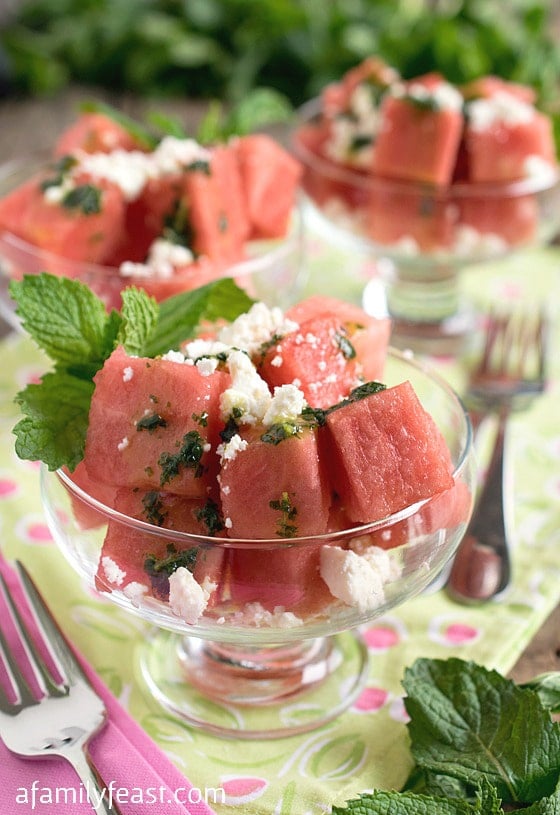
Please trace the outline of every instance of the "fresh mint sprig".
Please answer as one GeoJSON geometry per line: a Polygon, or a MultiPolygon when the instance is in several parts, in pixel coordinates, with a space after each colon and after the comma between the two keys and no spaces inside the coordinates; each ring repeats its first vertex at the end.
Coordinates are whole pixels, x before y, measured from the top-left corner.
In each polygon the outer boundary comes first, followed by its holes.
{"type": "Polygon", "coordinates": [[[517,685],[496,672],[471,662],[452,658],[447,660],[418,659],[405,673],[403,684],[406,691],[405,705],[410,718],[408,726],[415,766],[402,792],[376,790],[350,801],[343,807],[333,807],[331,815],[502,815],[507,812],[519,815],[560,815],[560,723],[553,721],[550,714],[558,704],[559,675],[548,674],[524,685],[517,685]]]}
{"type": "Polygon", "coordinates": [[[53,370],[44,375],[39,384],[29,384],[14,398],[24,415],[14,428],[16,453],[22,459],[43,461],[51,471],[66,466],[73,471],[83,457],[95,375],[118,345],[122,345],[129,354],[153,357],[179,347],[180,343],[194,335],[201,321],[232,320],[250,307],[253,300],[229,278],[218,280],[197,289],[174,296],[159,304],[142,290],[131,287],[122,292],[122,309],[108,313],[102,301],[84,284],[77,280],[42,273],[24,276],[21,281],[10,281],[10,291],[23,327],[53,362],[53,370]]]}

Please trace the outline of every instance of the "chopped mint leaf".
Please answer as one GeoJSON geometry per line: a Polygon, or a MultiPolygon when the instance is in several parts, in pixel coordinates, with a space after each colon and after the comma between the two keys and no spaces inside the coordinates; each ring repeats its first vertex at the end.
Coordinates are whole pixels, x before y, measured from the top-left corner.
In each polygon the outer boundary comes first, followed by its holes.
{"type": "Polygon", "coordinates": [[[109,104],[96,100],[84,101],[79,108],[84,112],[89,112],[102,113],[125,129],[138,143],[139,147],[147,149],[152,149],[157,145],[157,140],[151,132],[140,123],[109,104]]]}
{"type": "Polygon", "coordinates": [[[25,415],[14,428],[16,439],[15,449],[18,456],[23,459],[43,461],[51,471],[65,465],[72,471],[83,457],[90,403],[94,388],[94,383],[60,371],[44,375],[40,384],[30,384],[15,397],[25,415]]]}
{"type": "Polygon", "coordinates": [[[157,323],[159,309],[155,299],[147,295],[144,290],[130,287],[121,292],[122,306],[120,314],[121,318],[119,330],[117,337],[117,342],[123,345],[126,351],[132,355],[143,355],[146,344],[152,334],[157,323]]]}
{"type": "Polygon", "coordinates": [[[180,139],[187,139],[188,135],[182,123],[178,118],[159,111],[152,111],[147,114],[146,120],[166,136],[171,136],[180,139]]]}
{"type": "Polygon", "coordinates": [[[10,294],[17,303],[16,313],[21,318],[23,327],[57,365],[70,366],[77,371],[83,368],[84,376],[89,378],[101,365],[114,348],[107,345],[107,327],[108,317],[104,305],[89,288],[77,280],[43,273],[37,275],[25,275],[21,281],[11,280],[9,286],[10,294]]]}
{"type": "Polygon", "coordinates": [[[479,788],[483,780],[492,784],[500,797],[507,802],[530,804],[554,793],[560,770],[560,725],[552,721],[535,691],[518,687],[495,671],[489,671],[473,663],[453,658],[446,660],[419,659],[405,674],[403,684],[408,694],[405,703],[410,719],[408,726],[413,756],[420,767],[432,773],[447,775],[479,788]]]}
{"type": "Polygon", "coordinates": [[[197,134],[197,140],[204,145],[223,141],[234,135],[246,135],[274,124],[286,123],[290,121],[294,114],[293,106],[286,96],[273,88],[261,87],[252,90],[242,98],[240,102],[226,115],[223,104],[213,99],[209,104],[207,112],[200,125],[197,134]]]}
{"type": "Polygon", "coordinates": [[[535,691],[538,695],[543,706],[553,713],[560,713],[560,672],[548,672],[540,675],[520,686],[524,688],[529,688],[535,691]]]}
{"type": "Polygon", "coordinates": [[[196,289],[175,295],[160,303],[158,320],[143,349],[143,354],[147,356],[155,356],[179,347],[180,343],[194,334],[201,320],[213,322],[218,319],[232,320],[249,309],[254,301],[229,278],[223,278],[196,289]]]}
{"type": "Polygon", "coordinates": [[[62,206],[68,209],[79,209],[86,215],[97,214],[101,212],[101,189],[91,184],[84,184],[75,187],[67,192],[62,199],[62,206]]]}

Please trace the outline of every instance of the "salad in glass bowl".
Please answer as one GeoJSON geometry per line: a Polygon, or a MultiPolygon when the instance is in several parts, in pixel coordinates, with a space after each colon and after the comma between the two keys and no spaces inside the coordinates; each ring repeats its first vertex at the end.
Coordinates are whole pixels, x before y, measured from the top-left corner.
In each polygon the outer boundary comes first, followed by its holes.
{"type": "Polygon", "coordinates": [[[104,301],[108,309],[121,306],[120,291],[129,286],[140,286],[159,301],[226,275],[234,278],[255,297],[284,305],[296,292],[302,252],[302,226],[298,211],[297,192],[301,169],[298,162],[271,137],[263,133],[246,134],[202,145],[194,138],[166,135],[158,139],[102,112],[84,113],[62,134],[50,154],[23,157],[0,167],[0,260],[2,308],[10,323],[16,323],[7,290],[10,279],[44,271],[82,280],[104,301]]]}
{"type": "MultiPolygon", "coordinates": [[[[470,422],[458,397],[444,381],[413,357],[388,348],[389,324],[348,303],[316,294],[285,310],[248,300],[231,282],[214,286],[228,288],[229,317],[211,325],[208,311],[200,313],[202,332],[185,338],[186,310],[146,318],[144,293],[130,290],[119,318],[110,317],[82,284],[43,275],[11,285],[23,323],[56,363],[55,370],[17,396],[26,415],[15,428],[18,455],[43,461],[42,490],[48,522],[63,553],[87,582],[123,608],[153,623],[157,633],[142,645],[138,658],[142,680],[169,711],[213,732],[250,738],[282,736],[315,728],[341,713],[358,695],[366,678],[367,654],[357,628],[425,589],[455,550],[471,514],[475,472],[470,422]],[[55,343],[34,308],[38,299],[88,305],[82,348],[67,358],[67,348],[55,343]],[[101,342],[91,354],[85,350],[96,335],[101,342]]],[[[51,322],[60,327],[61,306],[51,322]]]]}
{"type": "Polygon", "coordinates": [[[304,167],[302,182],[307,208],[323,233],[346,248],[376,258],[383,288],[375,280],[362,291],[366,310],[379,313],[386,307],[394,322],[393,341],[397,344],[435,352],[457,348],[473,326],[472,306],[462,299],[459,270],[482,261],[498,259],[522,248],[546,243],[554,237],[560,224],[560,182],[551,120],[535,106],[535,93],[528,87],[487,75],[458,88],[436,72],[404,81],[395,70],[377,58],[370,58],[324,89],[322,95],[303,106],[292,140],[294,152],[304,167]]]}

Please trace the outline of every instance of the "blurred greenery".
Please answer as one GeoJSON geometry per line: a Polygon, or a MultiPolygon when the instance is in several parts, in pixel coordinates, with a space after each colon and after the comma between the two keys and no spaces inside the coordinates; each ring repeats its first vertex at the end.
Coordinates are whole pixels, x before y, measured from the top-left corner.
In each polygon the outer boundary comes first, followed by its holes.
{"type": "Polygon", "coordinates": [[[220,99],[228,103],[237,103],[254,87],[269,86],[283,93],[295,106],[316,93],[324,85],[370,54],[380,54],[407,78],[437,68],[451,81],[461,82],[489,72],[532,85],[537,88],[541,104],[549,110],[558,103],[560,79],[559,29],[550,27],[554,0],[406,0],[22,0],[0,30],[0,71],[5,66],[4,88],[17,93],[52,94],[72,81],[160,97],[174,95],[220,99]]]}

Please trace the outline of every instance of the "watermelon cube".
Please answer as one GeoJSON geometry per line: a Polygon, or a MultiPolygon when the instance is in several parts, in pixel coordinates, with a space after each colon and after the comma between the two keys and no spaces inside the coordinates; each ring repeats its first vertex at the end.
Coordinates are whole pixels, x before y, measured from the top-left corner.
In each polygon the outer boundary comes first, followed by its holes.
{"type": "Polygon", "coordinates": [[[327,528],[330,497],[319,456],[317,431],[309,427],[299,433],[279,440],[263,426],[239,430],[240,441],[237,454],[223,458],[219,478],[222,512],[230,536],[240,538],[286,538],[322,534],[327,528]]]}
{"type": "Polygon", "coordinates": [[[434,75],[424,78],[419,78],[408,83],[396,95],[397,87],[383,98],[380,111],[382,122],[376,141],[373,156],[373,172],[383,177],[439,185],[445,185],[450,183],[455,165],[463,127],[462,99],[459,93],[446,82],[434,75]]]}
{"type": "Polygon", "coordinates": [[[286,317],[301,325],[311,318],[336,315],[341,322],[348,338],[355,352],[360,369],[360,375],[366,382],[382,378],[391,330],[390,318],[377,318],[368,314],[359,306],[333,297],[322,295],[313,295],[301,301],[287,310],[286,317]]]}
{"type": "Polygon", "coordinates": [[[250,233],[250,229],[239,162],[234,147],[227,145],[211,147],[211,158],[208,167],[195,167],[187,170],[183,178],[184,201],[192,231],[192,248],[197,255],[206,255],[213,261],[228,266],[236,263],[243,259],[245,254],[245,243],[250,233]]]}
{"type": "MultiPolygon", "coordinates": [[[[125,205],[121,191],[117,186],[108,182],[93,182],[86,176],[76,177],[76,186],[70,197],[64,196],[61,201],[49,199],[49,188],[43,190],[43,182],[51,181],[52,175],[44,174],[21,185],[0,200],[0,231],[10,232],[37,248],[66,259],[101,264],[120,242],[124,221],[125,205]],[[82,191],[91,197],[88,202],[79,196],[82,191]]],[[[55,274],[56,268],[45,267],[55,274]]]]}
{"type": "Polygon", "coordinates": [[[544,167],[551,169],[556,166],[555,147],[551,119],[531,106],[509,94],[497,93],[492,98],[475,100],[467,105],[467,122],[465,130],[465,142],[468,164],[469,180],[473,182],[507,182],[527,177],[535,173],[541,173],[544,167]]]}
{"type": "Polygon", "coordinates": [[[80,150],[89,153],[103,152],[108,153],[119,148],[128,151],[147,148],[147,145],[114,119],[102,112],[88,112],[80,115],[78,119],[62,132],[54,147],[54,155],[61,157],[80,150]]]}
{"type": "Polygon", "coordinates": [[[503,250],[510,246],[520,245],[529,242],[535,238],[538,225],[539,210],[536,198],[532,195],[523,195],[515,197],[477,198],[476,195],[456,200],[460,225],[468,227],[476,231],[477,237],[474,248],[483,244],[488,245],[488,240],[497,241],[496,247],[503,250]]]}
{"type": "Polygon", "coordinates": [[[432,191],[419,189],[401,190],[392,185],[374,184],[372,187],[369,207],[368,234],[377,243],[388,246],[398,244],[402,251],[416,252],[421,251],[429,252],[444,249],[451,245],[457,217],[457,209],[446,195],[437,195],[432,191]]]}
{"type": "Polygon", "coordinates": [[[150,489],[166,489],[191,498],[207,498],[214,488],[218,464],[216,449],[223,424],[220,419],[219,404],[220,393],[230,382],[229,374],[219,371],[204,375],[197,366],[160,358],[129,357],[122,348],[117,348],[94,378],[95,388],[91,404],[84,459],[89,477],[109,484],[150,489]]]}
{"type": "Polygon", "coordinates": [[[452,464],[448,447],[434,421],[421,404],[410,383],[406,381],[398,385],[347,403],[328,414],[326,424],[329,455],[328,467],[332,490],[339,496],[349,519],[356,523],[364,523],[385,517],[411,504],[453,487],[452,464]]]}
{"type": "Polygon", "coordinates": [[[285,150],[272,138],[265,134],[251,134],[237,138],[232,144],[238,157],[247,213],[251,231],[249,237],[253,239],[282,237],[287,233],[302,170],[299,162],[285,150]]]}
{"type": "Polygon", "coordinates": [[[124,590],[133,583],[146,587],[146,594],[167,600],[169,590],[168,571],[162,567],[164,561],[172,561],[179,554],[183,556],[178,562],[186,564],[200,586],[206,580],[215,586],[211,599],[216,600],[220,593],[217,589],[224,580],[224,552],[219,547],[201,543],[186,543],[162,534],[162,530],[181,531],[203,536],[209,533],[203,518],[208,515],[204,501],[188,499],[162,491],[147,491],[120,487],[115,496],[115,509],[126,516],[154,525],[154,532],[113,521],[109,522],[100,557],[96,577],[96,587],[102,591],[124,590]]]}

